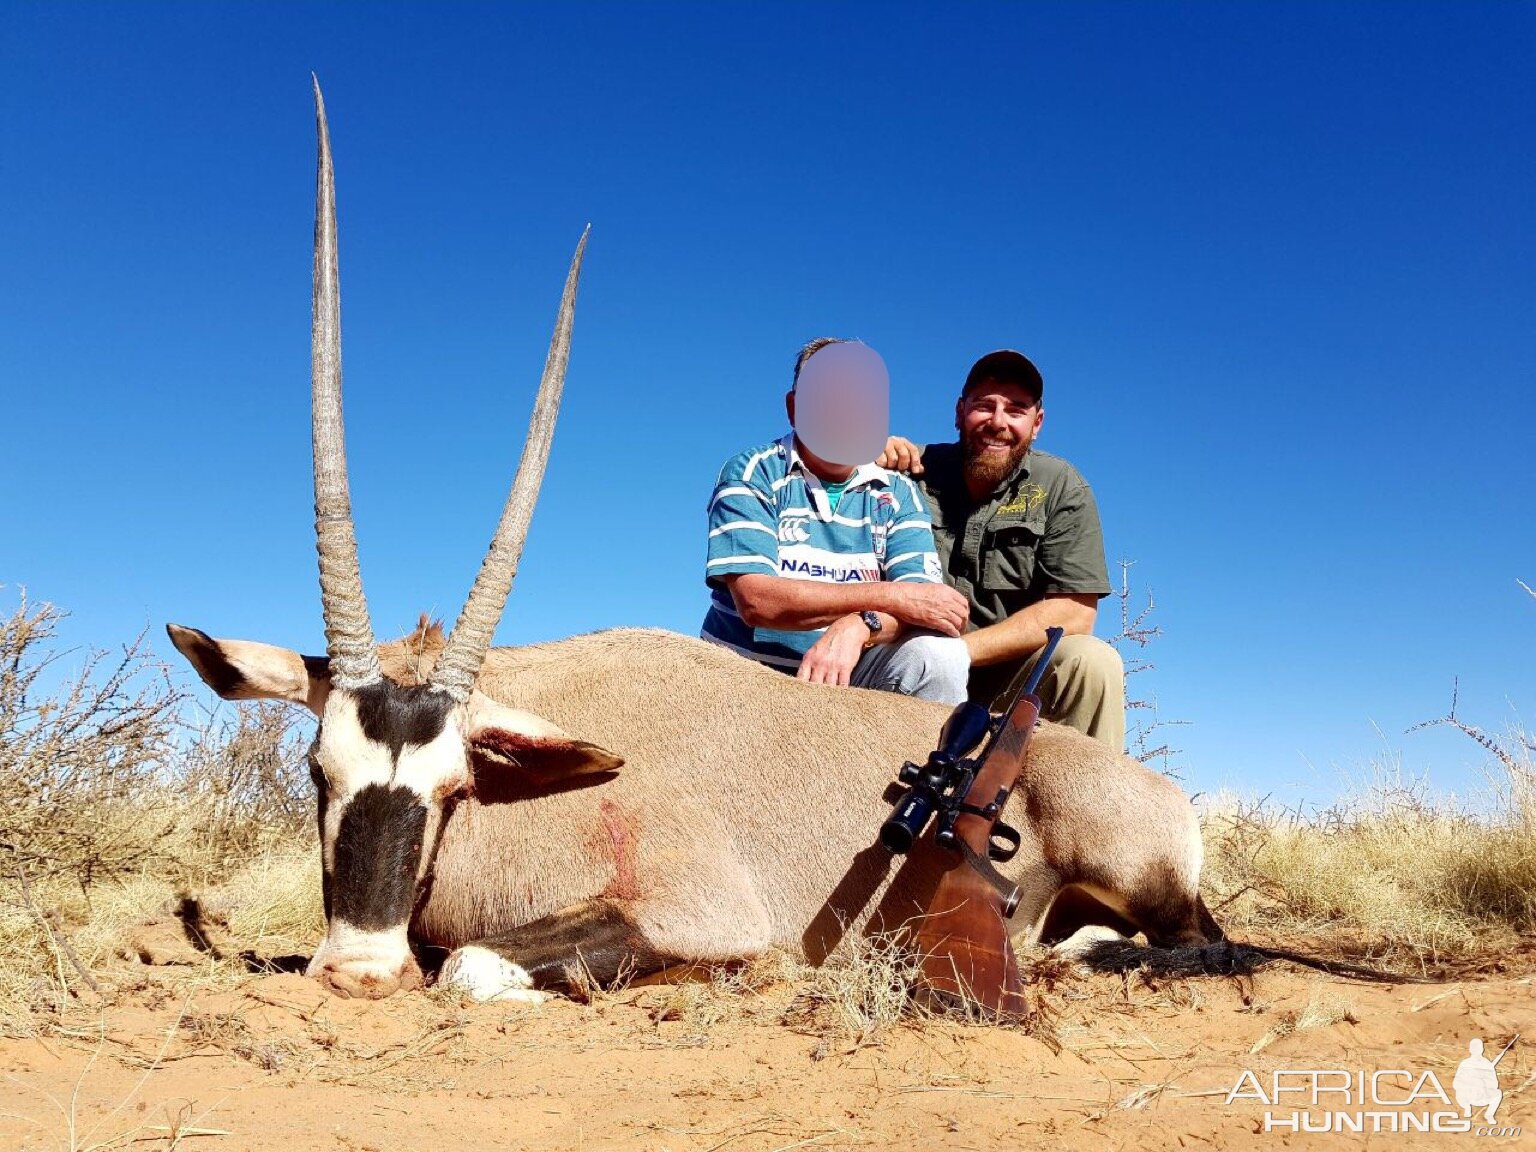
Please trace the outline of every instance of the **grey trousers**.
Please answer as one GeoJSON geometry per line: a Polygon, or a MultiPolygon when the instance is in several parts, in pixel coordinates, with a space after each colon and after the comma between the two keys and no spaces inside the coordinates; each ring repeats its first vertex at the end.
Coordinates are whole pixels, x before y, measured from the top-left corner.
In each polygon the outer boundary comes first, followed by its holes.
{"type": "Polygon", "coordinates": [[[890,644],[877,645],[865,652],[853,670],[850,681],[854,686],[884,690],[953,705],[966,700],[969,669],[969,655],[963,639],[927,632],[916,632],[890,644]]]}

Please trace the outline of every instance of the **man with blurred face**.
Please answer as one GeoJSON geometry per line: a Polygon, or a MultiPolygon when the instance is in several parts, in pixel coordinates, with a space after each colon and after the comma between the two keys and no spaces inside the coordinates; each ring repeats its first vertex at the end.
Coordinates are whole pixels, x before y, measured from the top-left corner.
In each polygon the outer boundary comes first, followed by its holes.
{"type": "Polygon", "coordinates": [[[1121,752],[1125,737],[1124,668],[1116,650],[1092,635],[1099,599],[1110,592],[1099,517],[1091,489],[1070,463],[1033,447],[1044,421],[1043,378],[1033,363],[1018,351],[1000,350],[981,357],[968,373],[954,411],[958,442],[921,447],[893,436],[877,463],[914,474],[932,512],[935,541],[946,581],[965,596],[970,611],[965,641],[970,659],[969,699],[988,705],[999,699],[1032,670],[1049,626],[1061,626],[1066,633],[1039,688],[1045,717],[1072,726],[1121,752]]]}
{"type": "Polygon", "coordinates": [[[888,380],[878,354],[856,342],[821,337],[801,349],[785,404],[792,431],[778,440],[734,455],[721,470],[710,502],[706,578],[712,598],[701,632],[704,638],[808,682],[884,689],[952,704],[966,699],[969,664],[962,633],[970,611],[966,599],[943,583],[926,501],[911,479],[873,464],[888,432],[888,380]]]}

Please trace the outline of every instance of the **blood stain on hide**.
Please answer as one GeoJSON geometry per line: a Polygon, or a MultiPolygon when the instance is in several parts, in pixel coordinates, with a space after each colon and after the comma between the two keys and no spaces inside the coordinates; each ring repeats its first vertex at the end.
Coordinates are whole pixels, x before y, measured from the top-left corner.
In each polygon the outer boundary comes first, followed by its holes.
{"type": "Polygon", "coordinates": [[[612,800],[605,799],[600,806],[603,823],[613,852],[615,869],[613,877],[601,895],[614,900],[635,900],[640,895],[635,866],[636,836],[633,818],[629,816],[612,800]]]}

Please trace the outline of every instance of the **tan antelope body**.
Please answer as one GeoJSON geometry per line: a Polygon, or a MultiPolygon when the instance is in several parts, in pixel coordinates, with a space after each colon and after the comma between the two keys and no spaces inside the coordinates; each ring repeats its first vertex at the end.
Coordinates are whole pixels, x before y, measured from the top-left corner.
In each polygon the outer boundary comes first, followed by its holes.
{"type": "MultiPolygon", "coordinates": [[[[651,941],[679,959],[731,959],[775,947],[818,961],[880,910],[879,928],[894,929],[922,911],[933,876],[909,875],[882,910],[886,889],[903,862],[876,844],[876,832],[891,809],[890,784],[901,761],[926,757],[949,710],[940,705],[876,691],[808,685],[697,639],[651,630],[616,630],[528,648],[492,650],[479,689],[625,755],[625,765],[609,782],[507,804],[460,803],[439,847],[436,884],[415,925],[423,940],[452,949],[606,893],[624,904],[651,941]],[[488,871],[483,860],[494,852],[502,866],[488,871]]],[[[1197,915],[1194,903],[1201,857],[1198,825],[1188,802],[1172,783],[1070,729],[1046,724],[1009,815],[1033,842],[1002,869],[1027,892],[1017,923],[1021,936],[1037,929],[1049,902],[1068,883],[1088,884],[1122,906],[1155,891],[1155,903],[1135,910],[1157,939],[1183,942],[1197,915]]]]}
{"type": "MultiPolygon", "coordinates": [[[[861,932],[897,929],[922,913],[936,876],[877,845],[876,832],[890,811],[895,767],[927,756],[949,709],[888,693],[805,684],[700,640],[654,630],[617,630],[487,654],[475,690],[624,756],[622,769],[575,777],[554,789],[536,774],[529,778],[471,741],[472,785],[452,807],[431,865],[431,884],[409,926],[415,944],[449,951],[476,944],[518,966],[511,974],[483,955],[461,982],[477,994],[555,986],[670,965],[746,958],[773,947],[818,962],[861,932]]],[[[1032,743],[1029,765],[1004,817],[1025,834],[1022,849],[1000,869],[1025,895],[1012,924],[1022,943],[1033,941],[1051,902],[1064,887],[1080,885],[1160,943],[1202,943],[1208,938],[1196,889],[1202,853],[1195,814],[1175,784],[1072,730],[1046,723],[1032,743]]],[[[442,640],[422,631],[381,649],[383,670],[402,684],[423,682],[442,640]]],[[[374,973],[378,982],[339,988],[349,992],[391,991],[391,973],[374,973]]],[[[408,967],[402,940],[395,962],[408,967]]]]}
{"type": "MultiPolygon", "coordinates": [[[[894,860],[875,838],[891,807],[896,769],[931,752],[948,709],[883,692],[806,684],[699,640],[656,631],[618,630],[516,649],[490,649],[543,474],[565,372],[584,237],[573,261],[521,465],[491,549],[451,636],[424,626],[403,641],[376,646],[357,564],[342,442],[339,295],[329,139],[316,85],[320,149],[315,248],[314,425],[317,534],[328,653],[325,658],[169,625],[171,638],[208,684],[228,699],[282,699],[310,708],[320,721],[309,757],[318,790],[327,929],[309,972],[342,995],[383,996],[421,982],[413,951],[448,956],[441,977],[480,997],[538,997],[540,991],[696,962],[734,960],[777,947],[818,962],[859,932],[898,929],[922,913],[936,877],[917,854],[894,860]]],[[[1071,730],[1044,724],[1004,817],[1024,834],[1020,851],[1000,869],[1023,890],[1013,932],[1032,941],[1062,890],[1084,892],[1157,943],[1200,945],[1221,938],[1198,896],[1201,843],[1192,807],[1171,781],[1071,730]]]]}

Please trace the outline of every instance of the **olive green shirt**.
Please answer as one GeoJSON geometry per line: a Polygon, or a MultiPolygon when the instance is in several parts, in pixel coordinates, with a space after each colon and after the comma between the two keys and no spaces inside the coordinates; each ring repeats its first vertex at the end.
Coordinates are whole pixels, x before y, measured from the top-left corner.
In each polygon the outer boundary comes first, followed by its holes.
{"type": "MultiPolygon", "coordinates": [[[[972,629],[994,624],[1053,593],[1104,595],[1110,593],[1101,526],[1092,490],[1072,465],[1049,453],[1031,449],[1013,472],[981,505],[975,504],[965,486],[959,444],[935,444],[924,448],[922,476],[915,477],[929,503],[937,551],[947,582],[969,598],[972,629]]],[[[986,705],[1006,687],[1023,661],[972,668],[970,698],[986,705]]]]}

